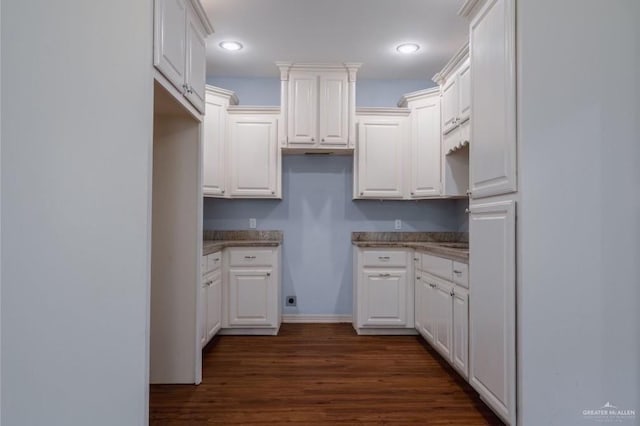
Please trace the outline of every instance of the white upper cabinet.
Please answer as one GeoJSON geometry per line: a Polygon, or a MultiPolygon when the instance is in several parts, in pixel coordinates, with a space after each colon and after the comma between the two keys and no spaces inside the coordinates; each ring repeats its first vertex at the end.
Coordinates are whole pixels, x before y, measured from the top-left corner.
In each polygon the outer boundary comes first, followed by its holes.
{"type": "Polygon", "coordinates": [[[516,160],[516,113],[515,0],[485,0],[483,1],[468,1],[462,10],[470,19],[470,54],[472,67],[471,82],[471,99],[473,114],[471,122],[471,137],[473,141],[470,148],[471,180],[471,198],[481,198],[509,193],[517,191],[516,160]]]}
{"type": "Polygon", "coordinates": [[[411,125],[410,147],[409,152],[410,157],[408,162],[410,166],[409,191],[409,198],[416,199],[441,196],[441,102],[439,90],[435,88],[409,94],[404,96],[399,103],[402,106],[407,106],[411,111],[410,121],[411,125]]]}
{"type": "Polygon", "coordinates": [[[442,88],[442,106],[443,110],[442,117],[443,133],[448,133],[457,126],[458,116],[458,104],[459,100],[458,91],[458,80],[455,74],[450,79],[449,78],[442,88]]]}
{"type": "Polygon", "coordinates": [[[206,49],[205,38],[214,31],[201,5],[198,0],[155,0],[154,7],[154,65],[160,72],[175,88],[181,96],[185,96],[200,113],[204,113],[206,68],[206,49]]]}
{"type": "Polygon", "coordinates": [[[381,112],[377,114],[358,115],[358,142],[356,150],[354,180],[354,198],[400,199],[404,197],[404,161],[406,146],[408,142],[407,129],[408,111],[400,115],[381,112]]]}
{"type": "Polygon", "coordinates": [[[281,105],[285,114],[281,128],[281,146],[284,148],[310,150],[317,149],[346,149],[353,148],[355,133],[355,76],[360,64],[329,65],[278,63],[281,73],[281,105]]]}
{"type": "Polygon", "coordinates": [[[516,228],[515,202],[507,201],[484,204],[471,204],[470,225],[470,256],[469,293],[470,300],[469,309],[469,375],[470,383],[487,403],[509,424],[515,424],[516,396],[516,300],[515,252],[516,228]]]}
{"type": "Polygon", "coordinates": [[[206,35],[198,17],[192,9],[189,9],[187,15],[186,55],[186,61],[185,96],[200,112],[204,112],[205,96],[206,66],[206,35]]]}
{"type": "Polygon", "coordinates": [[[338,146],[347,147],[349,142],[349,85],[348,76],[344,73],[324,73],[320,75],[319,134],[320,139],[319,144],[323,146],[338,146]]]}
{"type": "Polygon", "coordinates": [[[471,61],[467,58],[460,67],[457,72],[457,79],[458,103],[457,101],[458,119],[461,124],[466,122],[471,117],[471,61]]]}
{"type": "Polygon", "coordinates": [[[281,198],[280,182],[281,176],[280,155],[277,144],[277,138],[279,109],[266,107],[260,108],[254,107],[250,109],[237,107],[229,109],[228,129],[229,133],[228,141],[229,155],[228,172],[230,196],[241,198],[281,198]]]}
{"type": "Polygon", "coordinates": [[[318,97],[318,77],[314,74],[301,72],[303,73],[292,73],[290,76],[290,100],[288,108],[288,139],[291,143],[299,144],[312,145],[316,144],[317,133],[318,97]]]}
{"type": "Polygon", "coordinates": [[[154,65],[178,90],[183,90],[183,86],[186,78],[186,63],[185,59],[186,51],[186,28],[187,0],[155,0],[154,52],[154,65]]]}
{"type": "Polygon", "coordinates": [[[206,93],[206,102],[203,135],[203,190],[204,196],[222,197],[226,195],[226,147],[227,108],[231,105],[237,104],[237,99],[232,92],[212,86],[207,86],[206,93]]]}

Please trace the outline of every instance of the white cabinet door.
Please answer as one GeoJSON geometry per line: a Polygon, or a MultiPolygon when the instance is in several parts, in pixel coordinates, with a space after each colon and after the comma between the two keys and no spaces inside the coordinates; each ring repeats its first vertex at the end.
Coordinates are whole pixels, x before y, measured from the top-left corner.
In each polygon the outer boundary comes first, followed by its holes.
{"type": "Polygon", "coordinates": [[[230,177],[230,195],[238,197],[274,197],[276,193],[278,166],[277,137],[277,118],[270,116],[259,116],[229,115],[229,129],[230,169],[228,173],[230,177]]]}
{"type": "Polygon", "coordinates": [[[208,94],[206,97],[206,105],[204,121],[203,152],[203,192],[205,196],[223,196],[225,193],[225,168],[226,164],[225,157],[226,110],[228,102],[218,96],[208,94]]]}
{"type": "Polygon", "coordinates": [[[278,305],[277,294],[277,289],[274,282],[271,269],[253,268],[242,269],[238,268],[230,268],[228,290],[229,298],[228,303],[229,325],[233,327],[249,326],[254,327],[278,327],[278,316],[277,309],[278,305]]]}
{"type": "Polygon", "coordinates": [[[201,347],[205,346],[207,342],[207,334],[206,330],[207,326],[206,324],[207,320],[207,301],[208,279],[203,277],[203,280],[200,291],[200,301],[201,305],[200,318],[200,328],[199,332],[200,336],[201,347]]]}
{"type": "Polygon", "coordinates": [[[359,326],[405,326],[407,322],[407,292],[408,286],[406,270],[368,270],[364,269],[358,296],[360,304],[359,311],[360,316],[359,321],[359,326]]]}
{"type": "Polygon", "coordinates": [[[186,78],[186,64],[185,60],[186,44],[186,19],[187,9],[186,0],[155,0],[154,25],[154,65],[182,94],[186,78]]]}
{"type": "Polygon", "coordinates": [[[415,328],[418,332],[422,334],[422,330],[424,322],[424,314],[425,312],[423,308],[423,295],[424,291],[422,278],[420,270],[416,269],[415,271],[414,292],[414,324],[415,328]]]}
{"type": "Polygon", "coordinates": [[[453,341],[453,329],[452,325],[453,317],[453,312],[452,293],[453,285],[440,280],[435,288],[433,299],[434,303],[433,307],[435,314],[435,323],[436,327],[435,336],[435,348],[441,353],[443,357],[449,361],[451,360],[453,341]]]}
{"type": "Polygon", "coordinates": [[[358,151],[357,156],[358,170],[357,195],[362,198],[374,198],[378,199],[403,197],[403,151],[406,141],[405,123],[406,119],[367,119],[360,121],[358,132],[358,151]]]}
{"type": "Polygon", "coordinates": [[[411,183],[410,192],[411,198],[435,197],[441,195],[441,153],[440,98],[437,94],[421,101],[412,107],[411,120],[412,124],[411,145],[411,183]]]}
{"type": "Polygon", "coordinates": [[[469,317],[468,313],[469,305],[468,291],[456,286],[454,289],[453,304],[453,339],[452,362],[453,365],[463,377],[468,378],[468,337],[469,317]]]}
{"type": "Polygon", "coordinates": [[[289,85],[288,134],[288,143],[296,145],[313,145],[317,143],[318,119],[318,75],[309,73],[291,73],[289,85]]]}
{"type": "Polygon", "coordinates": [[[206,38],[205,33],[198,18],[190,7],[187,14],[186,43],[186,77],[185,82],[187,86],[185,95],[198,111],[202,113],[205,111],[205,91],[206,69],[206,38]]]}
{"type": "Polygon", "coordinates": [[[470,167],[470,175],[472,198],[479,198],[513,192],[517,190],[516,173],[516,114],[515,53],[515,0],[489,0],[471,21],[470,30],[470,54],[472,66],[471,85],[473,118],[471,122],[470,167]]]}
{"type": "Polygon", "coordinates": [[[471,204],[470,209],[470,240],[469,289],[471,302],[469,306],[469,373],[470,383],[488,404],[507,421],[515,424],[516,361],[515,268],[515,244],[516,240],[515,215],[516,202],[509,201],[484,204],[471,204]]]}
{"type": "Polygon", "coordinates": [[[455,75],[446,82],[442,89],[442,131],[446,134],[456,127],[458,114],[458,102],[459,100],[457,79],[455,75]]]}
{"type": "Polygon", "coordinates": [[[207,289],[206,339],[206,342],[210,341],[221,328],[222,297],[222,276],[219,274],[212,280],[207,289]]]}
{"type": "Polygon", "coordinates": [[[422,313],[422,333],[426,340],[433,345],[435,345],[437,320],[436,309],[436,280],[428,274],[424,272],[421,273],[422,281],[421,307],[422,313]]]}
{"type": "Polygon", "coordinates": [[[467,59],[460,68],[457,73],[458,85],[458,117],[459,123],[462,123],[469,119],[471,112],[471,76],[470,59],[467,59]]]}
{"type": "Polygon", "coordinates": [[[348,111],[349,105],[349,89],[348,76],[344,73],[326,73],[320,75],[319,121],[319,145],[324,146],[332,146],[345,147],[348,145],[349,115],[348,111]]]}

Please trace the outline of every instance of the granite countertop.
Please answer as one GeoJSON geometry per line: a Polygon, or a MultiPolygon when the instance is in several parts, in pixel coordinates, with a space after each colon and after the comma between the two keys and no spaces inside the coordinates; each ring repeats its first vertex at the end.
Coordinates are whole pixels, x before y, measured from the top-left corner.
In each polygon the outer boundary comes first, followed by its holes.
{"type": "Polygon", "coordinates": [[[227,247],[277,247],[282,243],[283,237],[282,231],[258,231],[254,230],[232,231],[209,231],[205,230],[203,238],[203,255],[211,254],[227,247]]]}
{"type": "Polygon", "coordinates": [[[409,248],[420,252],[434,255],[465,263],[468,263],[469,256],[468,241],[468,233],[450,232],[352,232],[352,243],[358,247],[381,248],[409,248]]]}

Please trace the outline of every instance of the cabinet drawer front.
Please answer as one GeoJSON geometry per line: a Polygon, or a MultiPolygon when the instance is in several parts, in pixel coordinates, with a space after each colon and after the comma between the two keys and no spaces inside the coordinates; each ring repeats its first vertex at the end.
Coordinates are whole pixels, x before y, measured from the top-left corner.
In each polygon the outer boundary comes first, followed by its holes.
{"type": "Polygon", "coordinates": [[[429,255],[425,254],[421,254],[421,265],[423,270],[431,274],[445,279],[449,281],[453,281],[453,275],[452,271],[453,267],[453,261],[451,260],[429,255]]]}
{"type": "Polygon", "coordinates": [[[208,271],[212,271],[216,269],[219,269],[221,265],[221,252],[217,252],[211,254],[207,256],[207,269],[208,271]]]}
{"type": "Polygon", "coordinates": [[[375,250],[365,250],[362,257],[364,267],[385,267],[389,266],[398,267],[407,267],[407,252],[403,251],[375,250]]]}
{"type": "Polygon", "coordinates": [[[273,250],[269,249],[257,249],[254,248],[250,249],[233,249],[229,255],[229,261],[231,266],[271,266],[273,263],[273,250]]]}
{"type": "Polygon", "coordinates": [[[466,288],[469,288],[469,278],[468,265],[464,263],[457,262],[453,261],[453,279],[454,283],[466,288]]]}

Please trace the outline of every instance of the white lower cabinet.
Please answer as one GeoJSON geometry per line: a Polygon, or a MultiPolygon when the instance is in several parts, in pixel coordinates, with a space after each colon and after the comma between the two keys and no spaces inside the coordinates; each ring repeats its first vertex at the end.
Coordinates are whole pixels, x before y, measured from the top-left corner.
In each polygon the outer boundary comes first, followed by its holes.
{"type": "Polygon", "coordinates": [[[516,201],[499,201],[483,204],[470,204],[470,249],[473,253],[469,267],[469,288],[471,301],[469,312],[470,327],[469,344],[469,382],[489,406],[509,424],[515,424],[516,414],[516,277],[515,273],[516,213],[516,201]]]}
{"type": "Polygon", "coordinates": [[[205,328],[207,341],[210,341],[221,328],[222,304],[222,278],[220,273],[218,273],[209,281],[211,281],[207,289],[207,297],[206,295],[207,304],[205,328]]]}
{"type": "Polygon", "coordinates": [[[229,302],[228,307],[229,317],[228,322],[229,326],[260,326],[275,327],[277,323],[277,291],[273,282],[271,269],[261,268],[254,269],[246,268],[233,268],[229,269],[229,281],[228,286],[229,302]]]}
{"type": "Polygon", "coordinates": [[[219,251],[202,257],[201,267],[203,275],[202,283],[200,291],[200,301],[201,305],[200,318],[200,328],[199,333],[202,348],[217,334],[221,327],[222,297],[222,280],[220,260],[222,255],[219,251]]]}
{"type": "Polygon", "coordinates": [[[360,296],[362,296],[363,302],[362,309],[359,311],[360,317],[358,321],[362,326],[406,326],[407,320],[407,270],[364,270],[363,272],[360,296]]]}
{"type": "Polygon", "coordinates": [[[409,267],[413,256],[411,250],[394,249],[356,248],[354,252],[355,259],[354,280],[354,305],[353,326],[359,334],[415,334],[414,324],[413,277],[413,269],[409,267]]]}
{"type": "Polygon", "coordinates": [[[221,334],[277,334],[281,322],[280,283],[280,247],[232,247],[224,250],[224,266],[223,295],[224,305],[221,334]]]}
{"type": "Polygon", "coordinates": [[[422,255],[423,260],[420,267],[416,267],[415,280],[415,321],[416,329],[434,349],[438,351],[465,379],[468,377],[469,294],[466,289],[450,281],[434,275],[434,273],[443,274],[443,270],[427,269],[436,264],[435,260],[439,259],[448,264],[461,266],[460,262],[453,262],[449,260],[427,255],[422,255]]]}

